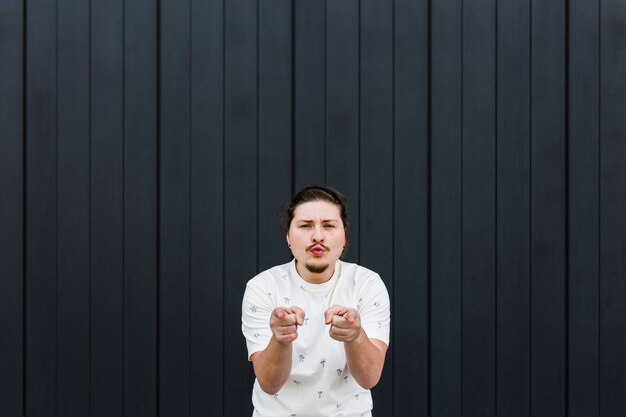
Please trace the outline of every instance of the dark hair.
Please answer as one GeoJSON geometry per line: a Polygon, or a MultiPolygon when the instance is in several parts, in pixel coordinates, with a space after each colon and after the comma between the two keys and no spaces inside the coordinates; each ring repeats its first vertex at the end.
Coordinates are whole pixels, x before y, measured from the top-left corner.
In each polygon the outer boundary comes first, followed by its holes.
{"type": "Polygon", "coordinates": [[[295,210],[298,205],[308,202],[319,201],[325,201],[336,205],[339,209],[341,218],[345,232],[346,242],[346,248],[349,240],[348,233],[349,223],[347,217],[347,206],[345,197],[339,192],[329,187],[325,187],[313,185],[304,188],[294,195],[290,203],[286,204],[281,211],[280,216],[280,225],[286,235],[289,230],[290,226],[293,219],[295,210]]]}

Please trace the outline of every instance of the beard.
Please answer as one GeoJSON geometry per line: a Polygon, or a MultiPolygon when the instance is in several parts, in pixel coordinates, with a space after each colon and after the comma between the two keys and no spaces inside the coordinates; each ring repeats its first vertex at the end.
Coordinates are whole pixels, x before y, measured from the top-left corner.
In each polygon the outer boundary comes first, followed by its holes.
{"type": "Polygon", "coordinates": [[[328,263],[320,265],[313,265],[309,263],[305,263],[305,267],[309,272],[317,274],[325,272],[329,266],[329,264],[328,263]]]}

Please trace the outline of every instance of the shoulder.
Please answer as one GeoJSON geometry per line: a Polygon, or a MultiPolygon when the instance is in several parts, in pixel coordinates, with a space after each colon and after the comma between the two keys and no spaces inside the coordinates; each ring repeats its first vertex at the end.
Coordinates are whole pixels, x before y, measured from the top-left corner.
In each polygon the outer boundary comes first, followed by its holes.
{"type": "Polygon", "coordinates": [[[256,306],[263,305],[277,305],[277,297],[279,293],[285,290],[285,286],[288,286],[289,263],[276,266],[261,272],[248,281],[246,287],[243,298],[244,304],[248,303],[256,306]]]}
{"type": "Polygon", "coordinates": [[[247,285],[248,287],[265,288],[272,288],[278,285],[282,282],[286,281],[289,273],[289,267],[290,263],[285,263],[287,264],[278,265],[261,272],[248,281],[247,285]]]}
{"type": "Polygon", "coordinates": [[[371,270],[366,267],[353,263],[341,261],[342,275],[349,278],[353,283],[353,285],[357,287],[368,286],[375,284],[379,285],[382,284],[384,285],[382,280],[379,274],[371,270]]]}

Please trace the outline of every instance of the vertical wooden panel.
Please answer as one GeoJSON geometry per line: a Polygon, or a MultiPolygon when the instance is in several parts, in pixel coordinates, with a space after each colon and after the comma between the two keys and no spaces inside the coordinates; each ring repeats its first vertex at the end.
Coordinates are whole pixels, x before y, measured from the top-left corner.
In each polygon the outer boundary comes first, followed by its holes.
{"type": "Polygon", "coordinates": [[[463,12],[463,152],[462,165],[463,247],[462,252],[463,276],[462,291],[463,297],[462,406],[463,416],[495,416],[496,395],[495,376],[496,372],[495,341],[496,306],[495,301],[495,201],[496,139],[495,135],[496,119],[496,58],[495,54],[496,4],[494,0],[484,0],[464,3],[463,12]]]}
{"type": "Polygon", "coordinates": [[[57,348],[57,193],[56,63],[56,6],[49,1],[33,0],[26,3],[26,127],[26,250],[25,291],[26,297],[25,382],[25,416],[54,416],[56,412],[57,348]]]}
{"type": "Polygon", "coordinates": [[[292,182],[291,177],[292,150],[291,141],[291,118],[292,114],[291,103],[291,30],[292,2],[288,0],[279,0],[270,2],[259,2],[258,19],[259,28],[258,51],[259,68],[258,103],[258,133],[259,137],[258,150],[258,231],[259,235],[258,256],[258,271],[264,270],[275,265],[287,262],[290,256],[284,236],[278,225],[278,211],[290,198],[292,182]]]}
{"type": "Polygon", "coordinates": [[[496,285],[497,303],[497,415],[526,416],[530,415],[530,284],[529,280],[530,268],[530,225],[530,75],[530,3],[511,0],[499,0],[497,8],[497,190],[497,226],[497,280],[496,285]]]}
{"type": "Polygon", "coordinates": [[[190,1],[162,1],[160,15],[160,80],[161,96],[159,113],[160,127],[160,270],[159,307],[160,311],[159,338],[159,415],[165,417],[186,416],[190,414],[190,254],[190,43],[190,1]]]}
{"type": "Polygon", "coordinates": [[[531,414],[536,415],[564,415],[566,403],[566,261],[565,257],[566,239],[566,172],[565,157],[566,153],[565,136],[565,2],[558,0],[532,2],[531,53],[531,91],[532,97],[531,120],[531,353],[531,414]]]}
{"type": "Polygon", "coordinates": [[[462,264],[462,202],[461,198],[462,188],[462,72],[462,7],[460,1],[452,1],[444,3],[432,2],[432,141],[432,240],[432,351],[431,360],[432,416],[457,416],[461,414],[461,366],[462,264]]]}
{"type": "Polygon", "coordinates": [[[124,292],[123,243],[124,214],[123,209],[123,154],[124,150],[123,111],[124,86],[123,81],[123,1],[96,0],[91,3],[91,188],[91,384],[90,416],[122,415],[123,411],[123,296],[124,292]]]}
{"type": "Polygon", "coordinates": [[[601,79],[600,124],[601,145],[600,150],[600,296],[600,416],[626,415],[626,362],[623,355],[626,350],[626,334],[624,330],[626,319],[626,121],[623,115],[626,104],[626,51],[624,44],[626,37],[626,2],[612,0],[602,0],[601,5],[601,42],[600,75],[601,79]]]}
{"type": "Polygon", "coordinates": [[[191,322],[190,327],[191,383],[191,416],[221,416],[223,412],[223,373],[224,369],[222,336],[223,332],[223,279],[224,275],[223,254],[223,114],[223,57],[223,0],[201,1],[193,0],[191,4],[191,151],[191,322]]]}
{"type": "Polygon", "coordinates": [[[157,104],[156,100],[157,82],[156,37],[157,33],[156,20],[157,11],[154,2],[146,0],[124,1],[124,172],[124,389],[124,416],[155,416],[157,412],[157,188],[157,104]]]}
{"type": "Polygon", "coordinates": [[[598,396],[599,372],[598,366],[599,356],[598,344],[599,340],[598,311],[599,255],[599,206],[599,130],[599,2],[572,0],[569,6],[569,45],[568,128],[569,150],[568,174],[569,188],[569,242],[568,265],[569,277],[569,313],[568,414],[573,417],[599,417],[599,400],[598,396]]]}
{"type": "Polygon", "coordinates": [[[258,257],[258,227],[257,214],[258,194],[256,177],[258,173],[258,123],[257,106],[258,102],[257,31],[257,2],[253,0],[234,0],[225,2],[225,189],[224,254],[225,258],[224,291],[224,338],[225,363],[224,386],[224,416],[240,417],[252,414],[251,393],[253,380],[251,364],[246,362],[247,355],[244,341],[241,334],[241,304],[246,282],[257,273],[258,257]]]}
{"type": "Polygon", "coordinates": [[[394,415],[425,416],[429,415],[429,296],[429,206],[429,52],[429,13],[428,1],[397,0],[395,4],[394,83],[394,253],[394,300],[392,317],[394,336],[393,384],[394,388],[394,415]]]}
{"type": "MultiPolygon", "coordinates": [[[[393,145],[393,15],[392,4],[388,2],[364,1],[361,5],[361,13],[360,18],[361,32],[360,46],[361,50],[361,78],[360,93],[361,97],[360,196],[360,260],[363,265],[379,273],[385,283],[391,298],[393,294],[393,145]]],[[[386,357],[386,366],[378,386],[372,392],[375,410],[393,410],[392,374],[394,350],[392,334],[391,344],[386,357]]]]}
{"type": "Polygon", "coordinates": [[[0,5],[0,25],[3,29],[0,35],[0,126],[4,127],[0,143],[0,202],[0,263],[0,361],[0,403],[6,416],[23,416],[23,348],[23,328],[24,324],[23,305],[24,279],[23,254],[24,236],[23,194],[24,180],[23,175],[24,165],[23,142],[23,85],[24,81],[23,54],[24,41],[23,36],[23,7],[21,1],[8,1],[0,5]]]}
{"type": "Polygon", "coordinates": [[[359,187],[359,69],[359,4],[358,0],[336,1],[326,1],[326,35],[327,39],[326,48],[326,135],[327,139],[326,160],[326,179],[328,184],[344,194],[348,202],[348,220],[353,227],[349,228],[349,246],[344,259],[350,262],[359,262],[359,231],[360,215],[359,204],[360,200],[359,187]]]}
{"type": "Polygon", "coordinates": [[[294,1],[294,38],[295,42],[294,105],[294,135],[295,191],[312,184],[324,184],[326,180],[326,131],[325,127],[326,101],[325,93],[326,77],[326,22],[325,1],[294,1]]]}
{"type": "Polygon", "coordinates": [[[58,414],[65,416],[84,416],[89,414],[89,243],[90,236],[89,159],[90,141],[89,128],[89,5],[82,1],[62,0],[57,3],[58,39],[57,55],[58,59],[58,217],[58,307],[57,350],[58,373],[57,382],[58,414]]]}

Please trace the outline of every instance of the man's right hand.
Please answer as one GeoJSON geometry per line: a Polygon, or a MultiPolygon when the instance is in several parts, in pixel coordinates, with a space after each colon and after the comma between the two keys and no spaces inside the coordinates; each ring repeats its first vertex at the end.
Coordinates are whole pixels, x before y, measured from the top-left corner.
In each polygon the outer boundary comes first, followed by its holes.
{"type": "Polygon", "coordinates": [[[305,315],[304,311],[298,307],[294,306],[290,307],[279,307],[274,310],[270,319],[270,327],[276,341],[281,344],[286,344],[294,342],[298,336],[297,327],[303,324],[305,315]]]}

